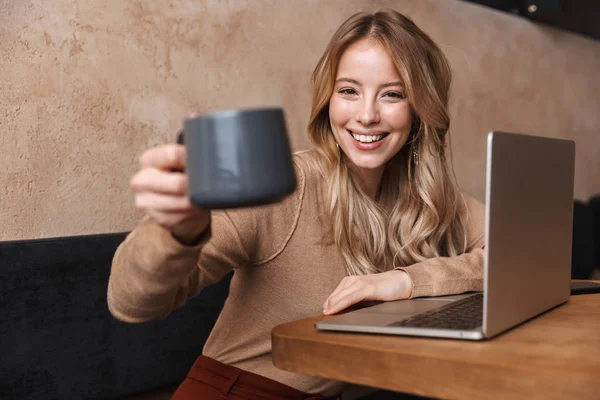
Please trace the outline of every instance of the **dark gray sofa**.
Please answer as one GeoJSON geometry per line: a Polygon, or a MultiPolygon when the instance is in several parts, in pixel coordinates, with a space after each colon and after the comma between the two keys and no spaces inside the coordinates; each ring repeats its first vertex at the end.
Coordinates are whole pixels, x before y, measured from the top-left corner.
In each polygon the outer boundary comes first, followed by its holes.
{"type": "Polygon", "coordinates": [[[144,398],[168,398],[173,389],[182,381],[196,357],[200,354],[205,341],[219,314],[229,289],[230,274],[217,284],[205,289],[202,293],[174,312],[166,320],[135,324],[127,324],[114,319],[107,309],[106,292],[112,258],[117,247],[125,239],[126,233],[64,237],[45,239],[0,242],[0,399],[119,399],[135,397],[144,398]]]}
{"type": "Polygon", "coordinates": [[[590,279],[600,268],[600,196],[593,197],[587,202],[574,200],[573,219],[573,231],[571,277],[573,279],[590,279]]]}

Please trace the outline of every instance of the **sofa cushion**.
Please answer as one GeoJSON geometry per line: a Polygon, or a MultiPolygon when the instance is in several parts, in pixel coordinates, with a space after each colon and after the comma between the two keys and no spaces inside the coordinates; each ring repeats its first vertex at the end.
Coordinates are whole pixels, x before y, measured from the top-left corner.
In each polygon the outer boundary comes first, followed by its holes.
{"type": "Polygon", "coordinates": [[[595,267],[600,269],[600,195],[595,195],[590,198],[588,203],[590,208],[592,219],[593,227],[595,235],[594,243],[595,253],[595,267]]]}
{"type": "Polygon", "coordinates": [[[576,200],[574,201],[573,218],[572,253],[571,279],[588,279],[597,265],[596,259],[595,238],[593,216],[591,207],[586,203],[576,200]]]}
{"type": "Polygon", "coordinates": [[[201,351],[205,341],[220,312],[228,292],[231,274],[217,284],[207,288],[181,308],[175,311],[165,321],[155,321],[139,324],[127,324],[114,319],[107,309],[106,293],[111,261],[117,247],[124,239],[125,233],[103,234],[18,241],[0,242],[0,361],[0,397],[26,399],[101,399],[119,398],[179,384],[201,351]]]}

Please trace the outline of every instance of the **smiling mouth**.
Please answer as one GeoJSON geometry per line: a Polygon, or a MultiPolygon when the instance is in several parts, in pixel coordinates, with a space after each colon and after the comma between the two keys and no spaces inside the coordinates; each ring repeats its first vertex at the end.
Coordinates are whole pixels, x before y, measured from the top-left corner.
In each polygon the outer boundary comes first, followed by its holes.
{"type": "Polygon", "coordinates": [[[367,135],[359,134],[355,133],[348,129],[345,130],[357,141],[363,143],[370,143],[377,142],[382,140],[389,135],[389,131],[378,135],[367,135]]]}

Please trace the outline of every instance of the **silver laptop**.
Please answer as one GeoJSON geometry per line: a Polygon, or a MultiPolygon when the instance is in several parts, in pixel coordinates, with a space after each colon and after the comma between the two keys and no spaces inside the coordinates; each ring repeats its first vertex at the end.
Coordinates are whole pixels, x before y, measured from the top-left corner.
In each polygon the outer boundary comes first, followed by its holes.
{"type": "Polygon", "coordinates": [[[483,293],[476,293],[386,302],[324,319],[316,323],[316,328],[324,330],[451,338],[475,340],[490,338],[567,301],[570,295],[570,288],[575,146],[573,141],[490,131],[487,142],[486,199],[486,239],[483,293]]]}

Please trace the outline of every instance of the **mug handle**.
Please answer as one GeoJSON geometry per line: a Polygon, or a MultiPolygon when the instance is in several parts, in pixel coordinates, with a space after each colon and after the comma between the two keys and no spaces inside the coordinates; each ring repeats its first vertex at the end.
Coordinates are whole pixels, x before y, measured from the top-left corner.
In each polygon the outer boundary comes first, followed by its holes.
{"type": "Polygon", "coordinates": [[[184,131],[179,131],[177,135],[176,142],[178,144],[185,144],[184,135],[184,131]]]}
{"type": "MultiPolygon", "coordinates": [[[[185,139],[184,141],[185,134],[184,136],[184,131],[181,131],[177,133],[176,142],[178,144],[185,145],[185,139]]],[[[185,172],[185,170],[183,169],[173,169],[173,172],[185,172]]]]}

